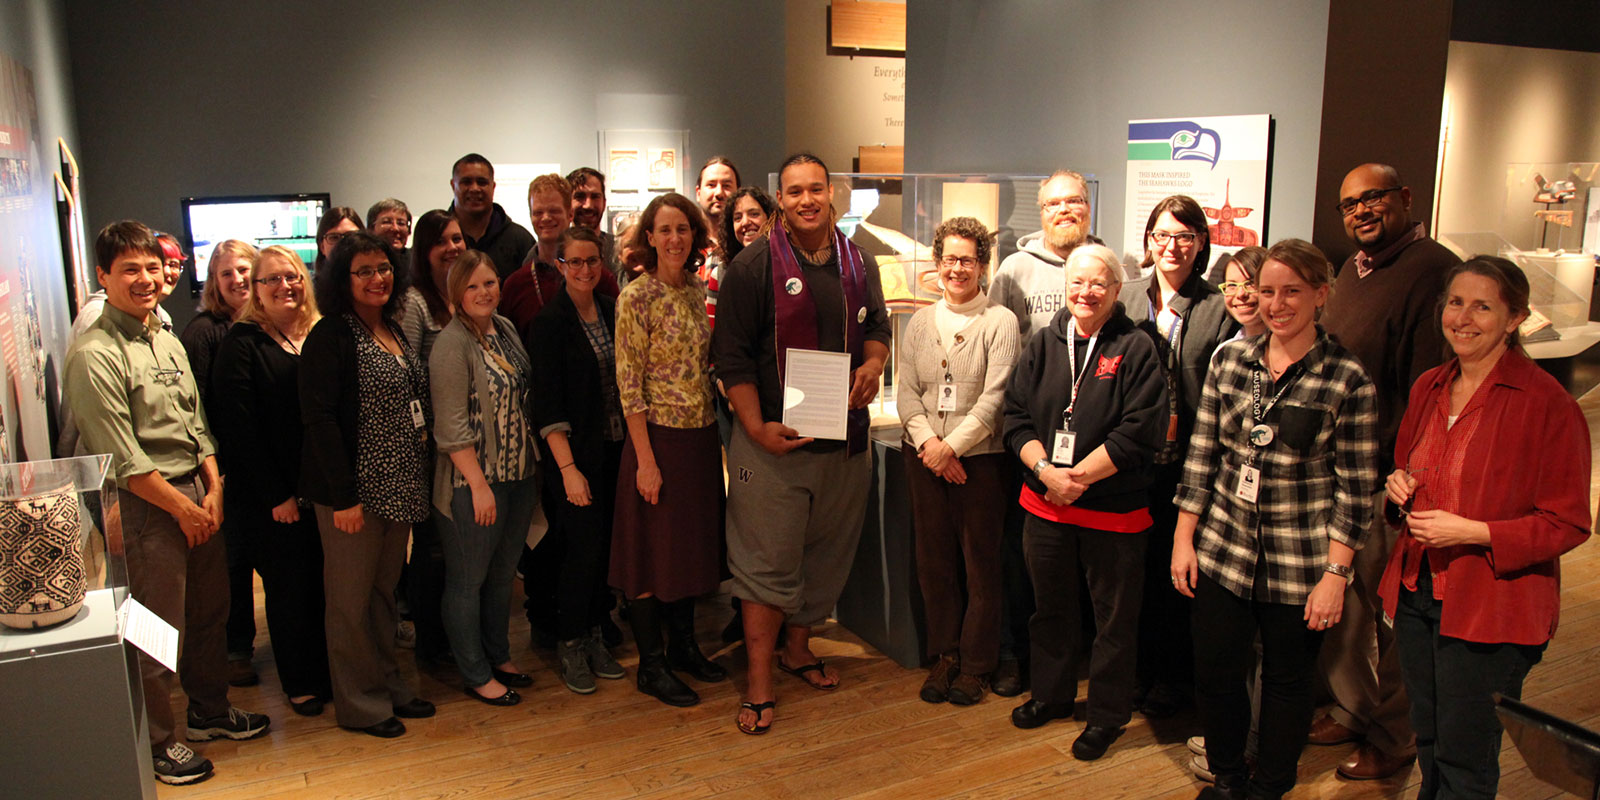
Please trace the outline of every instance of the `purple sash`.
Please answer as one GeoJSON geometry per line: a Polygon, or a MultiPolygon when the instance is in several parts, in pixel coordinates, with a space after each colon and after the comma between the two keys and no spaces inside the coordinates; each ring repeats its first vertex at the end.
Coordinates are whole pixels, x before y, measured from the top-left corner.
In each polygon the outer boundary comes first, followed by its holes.
{"type": "MultiPolygon", "coordinates": [[[[774,343],[780,383],[784,380],[787,348],[819,350],[815,302],[787,236],[783,220],[780,215],[769,234],[775,323],[774,343]]],[[[844,301],[844,325],[846,349],[849,353],[852,373],[864,362],[862,329],[863,313],[866,309],[866,278],[863,253],[835,227],[832,231],[833,248],[840,266],[840,280],[844,301]]],[[[848,452],[853,455],[866,449],[870,418],[866,408],[849,410],[847,424],[848,452]]]]}

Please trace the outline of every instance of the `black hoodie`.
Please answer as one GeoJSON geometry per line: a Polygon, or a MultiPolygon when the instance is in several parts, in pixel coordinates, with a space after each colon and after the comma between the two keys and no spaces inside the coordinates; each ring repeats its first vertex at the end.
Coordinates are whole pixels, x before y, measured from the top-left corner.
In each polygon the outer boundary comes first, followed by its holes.
{"type": "MultiPolygon", "coordinates": [[[[1003,431],[1008,450],[1016,456],[1027,442],[1037,439],[1049,450],[1071,397],[1072,378],[1067,348],[1074,346],[1082,380],[1071,426],[1076,435],[1074,464],[1103,443],[1118,472],[1091,485],[1073,505],[1089,510],[1124,513],[1147,507],[1153,457],[1164,442],[1169,411],[1165,375],[1153,341],[1133,324],[1119,302],[1099,333],[1092,363],[1085,366],[1086,337],[1072,343],[1068,337],[1069,308],[1058,312],[1049,326],[1030,338],[1015,367],[1005,394],[1003,431]]],[[[1025,472],[1026,486],[1042,495],[1047,489],[1032,471],[1025,472]]]]}

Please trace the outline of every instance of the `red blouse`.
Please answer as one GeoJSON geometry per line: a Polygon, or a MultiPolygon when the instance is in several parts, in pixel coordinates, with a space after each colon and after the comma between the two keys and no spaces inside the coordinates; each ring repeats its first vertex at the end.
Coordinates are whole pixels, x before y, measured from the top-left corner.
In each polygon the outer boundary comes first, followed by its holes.
{"type": "Polygon", "coordinates": [[[1450,386],[1460,369],[1455,359],[1425,373],[1415,383],[1397,436],[1396,465],[1411,465],[1423,486],[1413,507],[1443,509],[1471,520],[1488,522],[1491,544],[1427,548],[1406,533],[1400,537],[1378,588],[1386,615],[1393,619],[1401,585],[1414,588],[1424,553],[1435,580],[1435,594],[1442,603],[1440,634],[1468,641],[1535,645],[1547,642],[1556,629],[1559,610],[1559,556],[1582,543],[1590,535],[1590,441],[1587,425],[1577,405],[1558,382],[1518,351],[1509,351],[1499,361],[1452,428],[1445,426],[1450,386]]]}

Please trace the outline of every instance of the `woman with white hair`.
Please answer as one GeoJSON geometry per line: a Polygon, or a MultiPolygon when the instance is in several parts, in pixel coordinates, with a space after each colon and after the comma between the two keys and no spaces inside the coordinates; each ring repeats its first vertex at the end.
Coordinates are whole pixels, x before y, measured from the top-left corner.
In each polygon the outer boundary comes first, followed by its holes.
{"type": "Polygon", "coordinates": [[[1030,341],[1018,360],[1005,397],[1004,433],[1007,446],[1028,469],[1019,502],[1027,513],[1023,531],[1025,557],[1033,582],[1037,609],[1030,621],[1033,697],[1012,712],[1013,725],[1027,729],[1074,715],[1081,630],[1080,585],[1086,582],[1097,629],[1092,645],[1087,725],[1072,746],[1074,757],[1084,761],[1101,757],[1131,717],[1144,553],[1151,520],[1148,495],[1153,460],[1164,439],[1168,407],[1167,388],[1156,346],[1128,317],[1116,299],[1121,285],[1119,259],[1104,245],[1084,245],[1074,249],[1065,266],[1067,306],[1030,341]]]}

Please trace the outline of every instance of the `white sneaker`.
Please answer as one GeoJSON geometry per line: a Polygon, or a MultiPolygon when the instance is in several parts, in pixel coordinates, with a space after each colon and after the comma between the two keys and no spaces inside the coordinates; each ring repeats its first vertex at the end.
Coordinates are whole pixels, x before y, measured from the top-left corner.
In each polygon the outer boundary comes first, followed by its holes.
{"type": "Polygon", "coordinates": [[[180,743],[173,743],[162,753],[153,756],[154,777],[160,782],[172,785],[182,785],[201,782],[211,777],[214,773],[212,764],[209,760],[199,756],[190,748],[180,743]]]}

